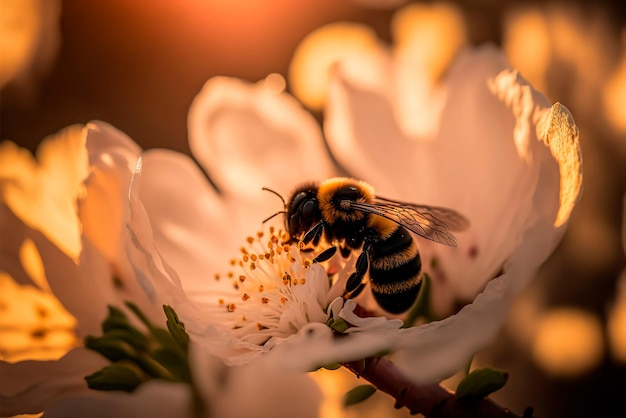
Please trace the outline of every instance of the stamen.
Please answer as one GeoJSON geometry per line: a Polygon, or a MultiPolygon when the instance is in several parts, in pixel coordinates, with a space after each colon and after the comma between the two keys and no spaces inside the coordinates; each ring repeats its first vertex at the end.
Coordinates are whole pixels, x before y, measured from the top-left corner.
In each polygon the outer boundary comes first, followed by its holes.
{"type": "Polygon", "coordinates": [[[262,293],[264,289],[264,287],[261,283],[261,285],[259,285],[258,289],[259,293],[262,293]]]}
{"type": "Polygon", "coordinates": [[[249,243],[247,244],[252,244],[254,242],[254,238],[251,236],[250,236],[246,238],[246,241],[249,243]]]}
{"type": "Polygon", "coordinates": [[[261,302],[264,304],[268,304],[269,302],[269,298],[265,297],[263,297],[262,299],[261,297],[261,302]]]}
{"type": "Polygon", "coordinates": [[[237,306],[233,303],[229,304],[228,303],[227,308],[228,312],[234,312],[234,311],[236,307],[237,306]]]}
{"type": "Polygon", "coordinates": [[[246,279],[246,276],[244,275],[240,275],[239,277],[239,281],[243,283],[246,279]]]}
{"type": "Polygon", "coordinates": [[[250,299],[250,296],[246,293],[245,293],[242,295],[242,299],[244,302],[250,299]]]}

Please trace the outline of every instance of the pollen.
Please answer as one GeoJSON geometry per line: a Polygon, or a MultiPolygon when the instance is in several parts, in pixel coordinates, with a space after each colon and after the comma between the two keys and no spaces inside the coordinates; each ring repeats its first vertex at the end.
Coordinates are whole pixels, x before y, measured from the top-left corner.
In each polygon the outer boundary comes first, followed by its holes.
{"type": "Polygon", "coordinates": [[[305,260],[304,260],[303,264],[305,268],[309,268],[312,263],[311,260],[307,260],[309,259],[305,260]]]}
{"type": "Polygon", "coordinates": [[[268,304],[269,302],[269,298],[265,297],[263,297],[262,299],[261,297],[261,302],[264,304],[268,304]]]}
{"type": "Polygon", "coordinates": [[[227,308],[228,312],[234,312],[234,311],[236,307],[237,306],[233,303],[231,303],[227,305],[227,308]]]}
{"type": "Polygon", "coordinates": [[[251,253],[250,258],[253,262],[257,261],[257,256],[256,254],[252,254],[251,253]]]}
{"type": "Polygon", "coordinates": [[[272,226],[270,226],[269,231],[273,238],[274,236],[275,228],[272,224],[272,226]]]}
{"type": "Polygon", "coordinates": [[[246,276],[244,275],[240,275],[239,277],[239,281],[243,283],[246,279],[246,276]]]}
{"type": "Polygon", "coordinates": [[[291,276],[287,273],[285,273],[282,278],[283,284],[283,285],[287,285],[289,284],[291,280],[291,276]]]}
{"type": "Polygon", "coordinates": [[[244,302],[250,299],[250,296],[246,293],[245,293],[242,295],[242,299],[244,302]]]}
{"type": "Polygon", "coordinates": [[[259,293],[262,293],[264,289],[264,287],[261,283],[261,285],[259,285],[258,289],[259,293]]]}
{"type": "Polygon", "coordinates": [[[280,300],[281,304],[285,304],[286,303],[288,299],[286,297],[282,296],[281,296],[280,300]]]}
{"type": "Polygon", "coordinates": [[[283,245],[283,251],[288,252],[289,252],[290,247],[288,246],[290,245],[287,244],[283,245]]]}
{"type": "Polygon", "coordinates": [[[243,262],[248,262],[250,258],[246,253],[242,258],[243,262]]]}
{"type": "Polygon", "coordinates": [[[252,244],[254,241],[254,237],[250,236],[246,238],[246,241],[249,243],[247,244],[252,244]]]}
{"type": "Polygon", "coordinates": [[[279,238],[275,235],[272,235],[270,241],[271,242],[274,244],[277,244],[279,242],[279,238]]]}
{"type": "Polygon", "coordinates": [[[305,278],[301,278],[300,280],[300,284],[304,285],[306,282],[305,278]]]}
{"type": "Polygon", "coordinates": [[[263,231],[258,231],[257,234],[257,236],[259,239],[263,237],[264,235],[263,231]]]}
{"type": "Polygon", "coordinates": [[[256,266],[257,265],[253,262],[251,262],[249,266],[250,271],[251,270],[255,270],[256,266]]]}

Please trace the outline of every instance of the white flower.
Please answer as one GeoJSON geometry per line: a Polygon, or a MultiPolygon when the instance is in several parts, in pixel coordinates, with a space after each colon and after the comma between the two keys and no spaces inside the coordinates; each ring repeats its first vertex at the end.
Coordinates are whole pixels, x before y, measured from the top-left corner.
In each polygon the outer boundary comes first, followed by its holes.
{"type": "MultiPolygon", "coordinates": [[[[36,162],[29,153],[6,141],[0,147],[0,234],[8,239],[0,240],[0,279],[9,301],[3,301],[2,352],[11,361],[0,361],[0,416],[46,411],[46,416],[66,416],[73,414],[96,416],[192,416],[192,391],[189,385],[154,380],[144,384],[133,393],[95,391],[88,388],[84,378],[110,363],[100,355],[77,345],[76,336],[98,335],[109,304],[124,309],[124,301],[133,301],[154,324],[165,324],[160,304],[150,303],[140,284],[146,272],[128,262],[126,247],[131,246],[126,227],[130,213],[128,205],[128,186],[140,149],[128,137],[106,124],[95,121],[83,128],[71,127],[45,140],[40,147],[36,162]],[[23,334],[38,333],[37,341],[60,341],[48,337],[61,325],[67,337],[58,346],[43,345],[43,350],[35,351],[26,344],[6,344],[4,339],[13,338],[14,327],[24,327],[23,334]],[[46,360],[12,361],[42,354],[46,360]],[[58,353],[72,349],[57,361],[58,353]],[[30,351],[13,352],[8,349],[30,351]]],[[[195,378],[198,391],[208,409],[221,416],[245,416],[251,412],[248,405],[232,406],[221,401],[234,397],[241,381],[251,385],[242,397],[252,404],[277,406],[267,414],[286,417],[301,405],[303,414],[316,414],[319,397],[316,389],[306,377],[288,372],[268,375],[260,366],[226,368],[221,361],[192,344],[191,371],[206,374],[195,378]],[[282,402],[281,388],[287,385],[303,385],[308,389],[291,398],[292,402],[282,402]],[[230,385],[222,386],[218,379],[226,379],[230,385]]]]}
{"type": "MultiPolygon", "coordinates": [[[[358,325],[352,302],[326,310],[333,297],[320,297],[328,283],[320,267],[309,268],[304,276],[308,298],[290,296],[299,308],[280,304],[294,289],[282,289],[283,267],[267,261],[259,274],[235,264],[231,280],[214,280],[215,273],[227,271],[226,263],[237,251],[241,238],[257,231],[261,220],[281,208],[276,199],[260,190],[267,186],[286,196],[301,181],[337,175],[324,153],[321,135],[310,118],[289,96],[266,89],[263,82],[254,85],[218,78],[208,82],[191,107],[189,124],[192,150],[222,194],[215,194],[189,159],[162,152],[146,152],[131,189],[132,228],[142,262],[149,261],[155,293],[174,298],[193,337],[210,351],[237,365],[261,357],[305,371],[320,365],[354,360],[388,350],[404,374],[419,382],[441,379],[463,367],[475,351],[492,339],[513,298],[557,245],[580,191],[581,175],[578,133],[568,110],[559,104],[551,105],[507,65],[497,49],[463,50],[440,82],[436,84],[410,62],[394,59],[388,52],[352,57],[338,65],[326,112],[325,133],[334,156],[350,174],[376,185],[381,195],[401,200],[453,208],[469,218],[471,229],[458,235],[459,248],[450,248],[418,240],[424,267],[433,280],[432,301],[442,315],[456,302],[468,304],[455,315],[421,326],[399,330],[399,322],[388,323],[381,310],[358,325]],[[324,321],[338,317],[359,327],[338,340],[324,321]],[[421,115],[426,124],[417,129],[410,115],[421,115]],[[401,88],[407,77],[415,77],[408,85],[425,87],[411,90],[401,88]],[[245,276],[245,288],[234,289],[239,275],[245,276]],[[264,296],[273,301],[273,307],[262,303],[264,296]],[[263,283],[263,291],[250,292],[263,283]]],[[[356,302],[375,310],[367,291],[356,302]]],[[[289,274],[298,277],[301,260],[297,260],[289,274]]],[[[341,278],[329,287],[329,295],[342,286],[341,278]]]]}

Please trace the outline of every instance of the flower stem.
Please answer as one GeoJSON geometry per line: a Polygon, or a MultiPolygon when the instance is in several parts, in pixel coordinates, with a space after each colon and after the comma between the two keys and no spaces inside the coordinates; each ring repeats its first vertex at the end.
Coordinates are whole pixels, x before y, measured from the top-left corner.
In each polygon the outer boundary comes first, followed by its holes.
{"type": "MultiPolygon", "coordinates": [[[[463,402],[455,397],[454,392],[450,391],[438,384],[417,385],[407,379],[400,372],[391,361],[383,357],[371,357],[367,359],[343,364],[348,369],[358,377],[362,377],[384,392],[396,399],[395,408],[407,407],[412,414],[420,413],[429,418],[452,417],[466,418],[471,417],[496,418],[521,418],[522,416],[515,414],[511,411],[500,406],[488,398],[484,398],[473,402],[463,402]]],[[[523,418],[532,417],[532,409],[528,408],[524,413],[523,418]]]]}

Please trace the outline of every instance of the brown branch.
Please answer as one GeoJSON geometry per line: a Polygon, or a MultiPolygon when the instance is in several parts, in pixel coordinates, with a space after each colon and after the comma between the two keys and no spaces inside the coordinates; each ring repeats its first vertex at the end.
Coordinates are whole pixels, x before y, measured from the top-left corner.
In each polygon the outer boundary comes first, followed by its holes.
{"type": "MultiPolygon", "coordinates": [[[[486,398],[470,402],[458,400],[452,392],[437,384],[416,385],[403,376],[391,361],[383,357],[372,357],[364,360],[342,364],[358,377],[362,377],[380,390],[390,395],[396,400],[395,407],[399,408],[404,407],[408,408],[411,414],[420,413],[429,418],[453,417],[466,418],[472,417],[493,418],[521,418],[523,417],[501,407],[491,400],[486,398]]],[[[524,413],[523,418],[529,418],[533,413],[530,407],[524,413]]]]}

